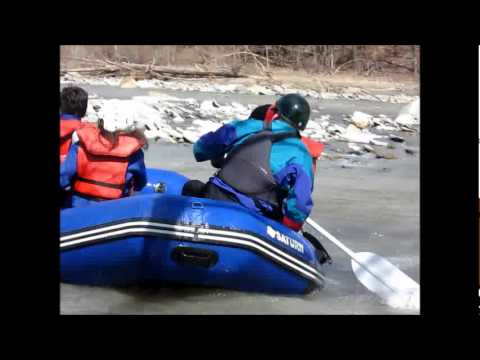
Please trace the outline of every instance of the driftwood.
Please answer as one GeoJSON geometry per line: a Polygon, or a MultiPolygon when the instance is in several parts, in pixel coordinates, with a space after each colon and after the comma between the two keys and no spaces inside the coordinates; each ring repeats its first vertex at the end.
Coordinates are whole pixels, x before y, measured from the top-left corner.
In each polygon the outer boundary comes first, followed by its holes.
{"type": "Polygon", "coordinates": [[[118,72],[118,69],[100,68],[74,68],[70,69],[61,69],[60,72],[63,76],[63,74],[76,72],[77,73],[89,73],[93,74],[98,73],[114,73],[118,72]]]}
{"type": "Polygon", "coordinates": [[[246,77],[238,73],[238,71],[203,71],[186,69],[182,69],[163,66],[158,66],[151,64],[138,64],[121,62],[116,62],[109,60],[88,60],[84,61],[89,63],[89,67],[81,68],[61,69],[59,74],[63,75],[70,72],[74,72],[99,76],[101,75],[110,76],[135,76],[157,78],[172,78],[167,75],[171,75],[175,77],[188,77],[192,78],[205,77],[220,77],[233,78],[246,77]],[[97,66],[92,66],[92,64],[97,64],[97,66]]]}
{"type": "Polygon", "coordinates": [[[385,60],[380,60],[377,62],[381,62],[386,63],[390,65],[398,67],[403,68],[411,72],[414,72],[416,68],[405,65],[397,63],[390,61],[383,59],[385,60]]]}

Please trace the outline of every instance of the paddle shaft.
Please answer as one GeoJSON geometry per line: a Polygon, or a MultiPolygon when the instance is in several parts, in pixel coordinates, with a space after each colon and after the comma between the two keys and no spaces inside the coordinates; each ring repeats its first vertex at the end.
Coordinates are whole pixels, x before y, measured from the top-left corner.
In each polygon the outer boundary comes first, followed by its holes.
{"type": "Polygon", "coordinates": [[[314,222],[311,218],[307,218],[306,221],[307,223],[324,236],[331,241],[341,249],[358,263],[360,262],[355,259],[355,253],[348,248],[339,241],[332,235],[320,226],[314,222]]]}

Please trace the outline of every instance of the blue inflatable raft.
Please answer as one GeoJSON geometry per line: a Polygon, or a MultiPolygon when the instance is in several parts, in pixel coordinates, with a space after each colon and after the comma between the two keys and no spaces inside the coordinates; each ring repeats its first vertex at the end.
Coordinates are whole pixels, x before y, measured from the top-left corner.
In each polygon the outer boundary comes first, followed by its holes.
{"type": "Polygon", "coordinates": [[[237,204],[206,199],[180,196],[181,189],[187,178],[173,172],[148,169],[149,183],[142,192],[132,197],[102,202],[89,206],[62,210],[60,243],[61,259],[61,281],[67,283],[97,285],[130,285],[150,281],[165,283],[178,283],[235,289],[245,291],[292,294],[302,294],[323,286],[323,274],[317,253],[312,244],[299,234],[276,222],[253,213],[237,204]]]}

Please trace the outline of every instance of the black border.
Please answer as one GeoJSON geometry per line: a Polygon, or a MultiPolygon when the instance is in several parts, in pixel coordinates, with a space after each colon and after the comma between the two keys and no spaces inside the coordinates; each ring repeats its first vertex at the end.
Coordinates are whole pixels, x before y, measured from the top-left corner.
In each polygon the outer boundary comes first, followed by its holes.
{"type": "Polygon", "coordinates": [[[421,303],[422,313],[426,316],[459,317],[477,315],[476,305],[478,294],[478,173],[478,47],[463,41],[458,41],[455,46],[455,51],[461,54],[462,64],[456,71],[444,71],[451,67],[452,58],[443,54],[441,43],[422,45],[421,50],[421,164],[421,290],[421,303]]]}
{"type": "MultiPolygon", "coordinates": [[[[387,39],[373,39],[369,36],[341,34],[349,39],[348,43],[404,44],[411,43],[420,44],[421,64],[421,205],[421,254],[420,259],[421,279],[421,314],[418,318],[447,318],[478,317],[478,185],[478,68],[478,44],[467,37],[456,37],[451,40],[452,52],[446,56],[444,44],[435,33],[430,39],[420,38],[412,30],[407,34],[387,39]],[[461,64],[452,71],[450,66],[454,60],[461,64]],[[462,131],[457,130],[456,126],[462,126],[462,131]]],[[[341,40],[333,41],[330,33],[296,37],[281,32],[264,36],[254,32],[230,35],[213,31],[208,34],[193,32],[188,34],[171,31],[160,34],[153,32],[146,34],[114,34],[90,37],[79,32],[71,37],[64,32],[50,44],[38,44],[37,52],[43,55],[36,61],[43,70],[36,75],[35,83],[41,90],[42,95],[34,106],[41,110],[34,121],[29,122],[29,131],[33,134],[34,154],[41,156],[41,160],[31,160],[31,149],[19,155],[28,164],[27,179],[21,179],[20,186],[31,196],[26,205],[33,216],[32,225],[26,224],[22,221],[18,223],[27,234],[29,229],[33,233],[24,236],[34,248],[28,251],[35,255],[30,263],[35,264],[35,278],[43,280],[34,282],[32,286],[45,295],[38,299],[37,308],[51,315],[59,315],[59,208],[56,201],[59,159],[56,155],[59,143],[57,126],[44,126],[58,117],[59,99],[50,95],[59,91],[60,85],[58,79],[60,44],[103,43],[131,44],[154,43],[209,43],[304,43],[347,43],[341,40]],[[321,36],[325,37],[330,35],[330,39],[322,41],[321,36]],[[32,182],[32,174],[36,175],[32,182]]],[[[25,269],[22,277],[27,278],[32,275],[25,269]]]]}

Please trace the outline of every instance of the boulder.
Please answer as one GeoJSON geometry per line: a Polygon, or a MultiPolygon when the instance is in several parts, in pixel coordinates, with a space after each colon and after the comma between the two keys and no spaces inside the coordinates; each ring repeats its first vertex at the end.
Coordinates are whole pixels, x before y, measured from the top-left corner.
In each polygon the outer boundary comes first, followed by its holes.
{"type": "Polygon", "coordinates": [[[123,88],[136,88],[137,86],[136,79],[130,76],[128,77],[126,77],[122,78],[119,84],[120,87],[123,88]]]}
{"type": "Polygon", "coordinates": [[[356,126],[361,129],[363,129],[368,127],[373,124],[372,123],[372,116],[366,113],[361,112],[359,111],[355,111],[352,116],[351,120],[355,126],[356,126]]]}
{"type": "Polygon", "coordinates": [[[420,124],[420,99],[417,97],[414,101],[405,106],[400,110],[399,114],[395,120],[396,124],[408,126],[420,124]]]}
{"type": "MultiPolygon", "coordinates": [[[[374,141],[378,138],[382,138],[382,136],[381,135],[377,135],[370,132],[367,129],[363,130],[359,129],[359,128],[352,124],[350,124],[347,128],[345,132],[340,135],[345,139],[349,141],[367,144],[372,143],[372,141],[374,141]]],[[[385,146],[387,145],[385,142],[385,146]]]]}
{"type": "Polygon", "coordinates": [[[396,123],[400,125],[404,125],[409,126],[414,125],[418,123],[416,119],[410,114],[406,113],[396,116],[398,117],[395,120],[396,123]]]}
{"type": "Polygon", "coordinates": [[[395,142],[403,143],[405,141],[402,137],[391,134],[389,136],[390,140],[394,141],[395,142]]]}

